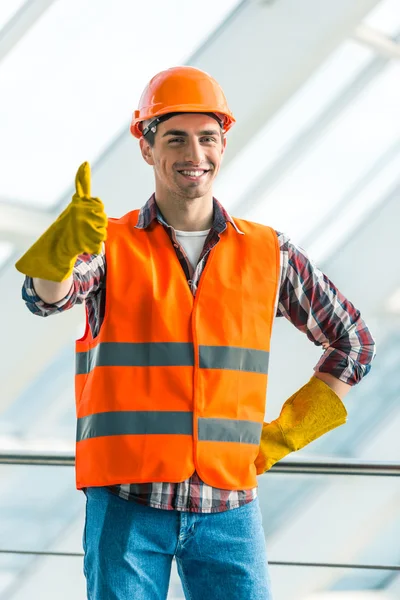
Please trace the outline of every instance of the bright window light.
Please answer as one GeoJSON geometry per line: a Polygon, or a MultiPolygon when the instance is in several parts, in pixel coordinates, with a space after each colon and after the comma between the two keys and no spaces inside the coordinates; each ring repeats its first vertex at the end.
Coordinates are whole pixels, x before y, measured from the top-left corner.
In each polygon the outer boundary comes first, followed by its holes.
{"type": "Polygon", "coordinates": [[[265,126],[231,162],[226,169],[223,168],[215,187],[215,195],[229,208],[238,202],[251,184],[288,150],[293,142],[306,128],[310,126],[335,98],[341,94],[351,83],[359,73],[370,61],[374,55],[373,51],[352,41],[346,41],[338,47],[328,59],[265,126]]]}
{"type": "Polygon", "coordinates": [[[400,32],[400,5],[399,0],[382,0],[378,4],[367,16],[363,21],[363,24],[367,25],[384,33],[389,36],[394,36],[400,32]]]}
{"type": "Polygon", "coordinates": [[[1,0],[0,7],[0,31],[7,23],[18,11],[21,7],[25,4],[26,0],[1,0]]]}
{"type": "Polygon", "coordinates": [[[57,438],[37,438],[28,436],[24,437],[20,436],[4,435],[0,435],[0,442],[2,450],[6,452],[10,452],[14,451],[20,453],[38,452],[49,453],[65,453],[67,456],[75,450],[75,445],[72,441],[67,441],[57,438]]]}
{"type": "Polygon", "coordinates": [[[7,589],[12,583],[15,579],[16,574],[11,565],[10,566],[2,568],[2,570],[0,574],[0,593],[5,593],[7,589]]]}
{"type": "Polygon", "coordinates": [[[400,149],[395,156],[383,167],[372,181],[368,181],[363,189],[341,210],[336,215],[329,219],[329,221],[321,230],[321,234],[306,248],[313,260],[320,262],[324,261],[338,249],[341,242],[347,238],[360,224],[362,220],[382,203],[390,192],[400,185],[400,149]]]}
{"type": "Polygon", "coordinates": [[[184,63],[199,46],[238,4],[238,0],[203,0],[201,5],[183,0],[152,0],[146,15],[140,8],[140,4],[127,0],[60,0],[51,6],[0,64],[1,109],[0,114],[1,147],[0,152],[1,176],[0,195],[47,207],[57,202],[73,183],[77,167],[85,160],[93,162],[124,127],[129,131],[130,121],[144,87],[150,78],[162,69],[184,63]]]}
{"type": "Polygon", "coordinates": [[[11,243],[7,242],[0,242],[0,269],[9,259],[14,251],[14,247],[11,243]]]}
{"type": "Polygon", "coordinates": [[[388,299],[386,303],[386,308],[388,312],[398,315],[400,315],[400,289],[397,289],[388,299]]]}
{"type": "Polygon", "coordinates": [[[400,134],[400,120],[397,115],[400,104],[400,65],[394,62],[389,64],[349,106],[330,125],[314,146],[307,152],[306,150],[294,169],[282,180],[269,190],[265,197],[247,214],[245,218],[270,225],[281,231],[287,232],[298,244],[317,227],[327,226],[324,219],[352,187],[364,177],[380,157],[384,153],[398,141],[400,134]]]}

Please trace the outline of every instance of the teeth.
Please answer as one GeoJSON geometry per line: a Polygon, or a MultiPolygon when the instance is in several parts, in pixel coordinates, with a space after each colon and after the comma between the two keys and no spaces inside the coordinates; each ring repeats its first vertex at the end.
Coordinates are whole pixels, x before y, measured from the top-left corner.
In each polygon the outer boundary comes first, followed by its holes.
{"type": "Polygon", "coordinates": [[[199,177],[199,176],[203,175],[204,171],[182,171],[182,174],[189,176],[195,177],[199,177]]]}

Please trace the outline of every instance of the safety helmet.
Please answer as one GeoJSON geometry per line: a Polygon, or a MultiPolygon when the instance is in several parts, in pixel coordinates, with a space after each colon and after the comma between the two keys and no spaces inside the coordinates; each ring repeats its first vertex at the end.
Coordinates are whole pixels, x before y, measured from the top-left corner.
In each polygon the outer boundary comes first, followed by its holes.
{"type": "Polygon", "coordinates": [[[142,94],[139,103],[139,108],[134,113],[130,129],[132,134],[137,138],[142,137],[143,133],[142,121],[154,119],[153,124],[161,122],[163,116],[172,113],[211,113],[219,118],[223,133],[227,132],[235,122],[233,115],[228,107],[226,99],[221,87],[209,74],[197,68],[186,66],[178,66],[163,71],[154,76],[148,84],[142,94]]]}

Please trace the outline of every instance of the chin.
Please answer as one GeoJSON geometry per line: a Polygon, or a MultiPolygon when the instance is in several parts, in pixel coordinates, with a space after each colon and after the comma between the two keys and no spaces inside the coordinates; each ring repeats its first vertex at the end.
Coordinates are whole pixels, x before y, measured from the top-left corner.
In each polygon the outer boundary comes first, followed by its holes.
{"type": "Polygon", "coordinates": [[[184,190],[187,195],[192,195],[195,197],[202,197],[208,194],[212,186],[208,185],[207,186],[203,185],[197,186],[199,185],[194,184],[187,187],[184,190]]]}
{"type": "Polygon", "coordinates": [[[193,190],[188,190],[186,193],[186,197],[189,199],[193,199],[202,198],[207,195],[208,190],[200,191],[202,190],[195,190],[191,189],[193,190]]]}

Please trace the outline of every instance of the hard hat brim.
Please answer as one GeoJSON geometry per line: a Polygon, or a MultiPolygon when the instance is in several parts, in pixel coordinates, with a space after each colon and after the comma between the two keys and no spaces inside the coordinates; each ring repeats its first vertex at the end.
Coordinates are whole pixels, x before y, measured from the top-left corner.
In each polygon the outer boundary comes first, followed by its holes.
{"type": "Polygon", "coordinates": [[[222,112],[220,107],[213,109],[210,107],[205,108],[204,105],[190,105],[180,105],[169,106],[167,109],[156,110],[155,107],[149,107],[149,110],[145,110],[135,111],[130,129],[132,135],[138,139],[142,137],[141,122],[170,113],[206,113],[210,112],[219,114],[224,117],[223,132],[226,133],[233,125],[236,121],[231,113],[229,114],[222,112]]]}

